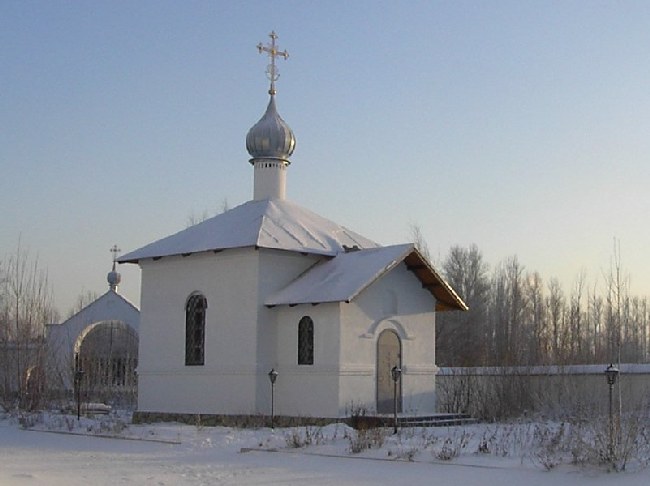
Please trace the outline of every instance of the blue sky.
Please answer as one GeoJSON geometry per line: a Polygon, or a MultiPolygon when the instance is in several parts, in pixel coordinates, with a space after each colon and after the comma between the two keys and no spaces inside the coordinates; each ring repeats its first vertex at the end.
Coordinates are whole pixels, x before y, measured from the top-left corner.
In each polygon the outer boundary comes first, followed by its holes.
{"type": "MultiPolygon", "coordinates": [[[[232,207],[252,197],[252,171],[245,148],[245,133],[263,114],[267,101],[266,60],[254,47],[274,29],[291,58],[279,61],[278,110],[296,133],[297,145],[288,174],[288,198],[383,244],[408,241],[410,224],[419,224],[435,260],[445,257],[450,246],[476,244],[491,265],[515,254],[528,271],[538,270],[546,280],[557,276],[568,292],[582,270],[591,284],[603,286],[617,238],[633,295],[650,295],[650,163],[650,1],[402,1],[250,1],[228,2],[188,1],[2,1],[0,5],[0,200],[2,211],[0,252],[10,254],[20,241],[48,270],[58,308],[64,313],[83,291],[104,292],[114,242],[126,252],[184,228],[190,215],[218,211],[225,198],[232,207]]],[[[123,294],[139,303],[138,266],[122,265],[123,294]]]]}

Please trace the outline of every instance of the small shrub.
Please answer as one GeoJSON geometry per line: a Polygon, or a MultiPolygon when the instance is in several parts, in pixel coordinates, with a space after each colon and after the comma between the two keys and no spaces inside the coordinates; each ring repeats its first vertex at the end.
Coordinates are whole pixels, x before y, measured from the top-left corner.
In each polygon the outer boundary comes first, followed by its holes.
{"type": "Polygon", "coordinates": [[[128,425],[122,420],[117,419],[112,425],[112,430],[110,431],[114,434],[118,435],[124,432],[128,427],[128,425]]]}
{"type": "Polygon", "coordinates": [[[436,458],[440,460],[448,461],[458,456],[461,450],[457,447],[449,437],[444,440],[442,447],[438,450],[434,452],[436,458]]]}
{"type": "Polygon", "coordinates": [[[297,428],[293,429],[285,435],[285,441],[288,447],[295,448],[302,448],[314,445],[320,445],[325,441],[321,427],[310,427],[308,426],[303,428],[297,428]]]}
{"type": "Polygon", "coordinates": [[[348,422],[351,427],[358,430],[376,428],[383,426],[382,419],[379,417],[369,416],[366,407],[359,405],[355,405],[354,403],[350,405],[348,414],[349,416],[348,422]]]}
{"type": "Polygon", "coordinates": [[[389,457],[394,457],[397,459],[406,460],[410,462],[414,461],[416,456],[420,453],[420,449],[417,447],[406,447],[406,448],[394,450],[390,449],[388,450],[387,455],[389,457]]]}
{"type": "Polygon", "coordinates": [[[386,432],[380,428],[365,428],[354,431],[348,438],[350,443],[349,451],[354,454],[373,448],[377,449],[383,447],[386,432]]]}
{"type": "Polygon", "coordinates": [[[459,456],[462,449],[466,447],[472,435],[463,430],[459,435],[450,435],[445,438],[441,447],[434,449],[433,453],[434,457],[440,460],[448,461],[459,456]]]}
{"type": "Polygon", "coordinates": [[[512,454],[517,450],[527,450],[529,439],[528,431],[519,424],[506,424],[508,425],[497,426],[494,431],[492,436],[488,437],[488,446],[491,454],[498,457],[506,457],[512,454]]]}
{"type": "Polygon", "coordinates": [[[427,449],[431,447],[440,441],[440,439],[435,433],[431,433],[430,429],[426,428],[421,428],[421,434],[418,441],[421,449],[427,449]]]}
{"type": "Polygon", "coordinates": [[[33,427],[37,424],[42,424],[44,420],[42,413],[21,413],[18,417],[18,422],[23,429],[28,429],[33,427]]]}
{"type": "Polygon", "coordinates": [[[563,462],[564,452],[569,448],[570,440],[566,433],[567,428],[563,422],[559,427],[551,427],[546,424],[536,426],[533,434],[534,440],[530,457],[531,457],[534,463],[541,465],[544,469],[549,470],[553,469],[563,462]]]}
{"type": "Polygon", "coordinates": [[[635,414],[622,417],[614,423],[612,436],[610,440],[609,423],[605,420],[600,422],[599,426],[595,427],[595,434],[594,446],[601,462],[616,472],[625,471],[630,462],[635,462],[638,467],[646,467],[650,461],[650,425],[648,419],[640,414],[635,414]]]}
{"type": "Polygon", "coordinates": [[[482,454],[490,454],[494,449],[494,444],[496,440],[496,431],[486,430],[483,434],[478,444],[477,449],[477,453],[482,454]]]}

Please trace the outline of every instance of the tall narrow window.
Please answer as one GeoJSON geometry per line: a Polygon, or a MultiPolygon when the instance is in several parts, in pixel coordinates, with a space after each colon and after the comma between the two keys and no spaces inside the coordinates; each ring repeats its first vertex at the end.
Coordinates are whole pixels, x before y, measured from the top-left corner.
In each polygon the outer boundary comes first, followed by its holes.
{"type": "Polygon", "coordinates": [[[298,330],[298,365],[313,365],[314,359],[314,325],[312,320],[309,316],[305,316],[299,321],[298,330]]]}
{"type": "Polygon", "coordinates": [[[188,299],[186,305],[186,336],[185,359],[185,366],[204,365],[205,325],[205,317],[207,306],[207,299],[201,294],[192,294],[188,299]]]}

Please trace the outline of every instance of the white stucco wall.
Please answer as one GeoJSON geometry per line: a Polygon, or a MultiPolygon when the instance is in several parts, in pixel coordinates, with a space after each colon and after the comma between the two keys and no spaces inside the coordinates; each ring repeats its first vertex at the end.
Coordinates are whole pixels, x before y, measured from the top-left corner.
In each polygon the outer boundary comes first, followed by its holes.
{"type": "Polygon", "coordinates": [[[277,312],[277,369],[279,374],[276,386],[276,410],[278,414],[295,416],[343,417],[349,415],[352,409],[361,407],[374,414],[376,407],[376,373],[377,339],[384,329],[396,330],[402,342],[403,364],[403,410],[407,413],[433,413],[435,409],[435,315],[433,311],[435,300],[429,292],[422,289],[420,281],[401,264],[368,288],[350,303],[335,303],[314,305],[281,306],[277,312]],[[310,316],[314,323],[314,365],[297,365],[298,335],[298,323],[303,316],[310,316]]]}
{"type": "Polygon", "coordinates": [[[338,381],[339,377],[340,303],[329,303],[316,305],[298,305],[294,307],[283,306],[277,310],[277,369],[279,373],[276,386],[276,401],[278,414],[293,416],[339,417],[339,402],[338,381]],[[300,319],[308,315],[314,322],[314,365],[298,365],[298,326],[300,319]]]}
{"type": "MultiPolygon", "coordinates": [[[[287,345],[286,336],[283,334],[290,320],[282,315],[286,309],[297,310],[299,309],[282,306],[271,308],[264,307],[264,301],[267,296],[283,288],[318,261],[319,257],[284,251],[270,250],[260,250],[260,269],[258,287],[258,338],[257,356],[260,375],[257,386],[257,407],[258,413],[267,413],[270,409],[270,382],[267,375],[271,368],[282,371],[282,376],[276,384],[277,397],[276,406],[277,413],[281,415],[294,415],[289,413],[291,401],[284,400],[289,396],[294,396],[294,391],[300,393],[299,389],[284,390],[284,388],[289,382],[285,374],[288,355],[285,346],[287,345]]],[[[297,350],[293,348],[293,352],[297,354],[297,350]]],[[[292,363],[297,363],[297,358],[292,363]]]]}
{"type": "Polygon", "coordinates": [[[282,251],[247,248],[142,261],[142,282],[139,369],[139,410],[153,412],[222,414],[269,414],[272,389],[267,375],[272,367],[279,373],[275,387],[275,414],[289,416],[345,417],[355,405],[374,413],[376,402],[376,362],[377,338],[384,329],[394,329],[400,337],[402,346],[404,412],[429,413],[434,411],[435,342],[434,299],[403,263],[374,283],[350,303],[265,307],[264,300],[268,295],[284,287],[316,262],[317,257],[282,251]],[[205,365],[185,367],[185,304],[189,294],[199,291],[206,297],[205,365]],[[314,323],[314,365],[297,365],[298,323],[303,316],[310,316],[314,323]]]}
{"type": "Polygon", "coordinates": [[[352,402],[374,412],[376,408],[376,369],[377,341],[381,332],[387,329],[395,331],[400,338],[402,349],[402,413],[417,414],[427,414],[435,412],[435,376],[437,369],[435,362],[435,300],[431,293],[422,288],[420,281],[402,263],[363,292],[352,303],[343,305],[342,312],[340,407],[344,408],[352,402]]]}
{"type": "Polygon", "coordinates": [[[52,385],[56,387],[62,385],[64,389],[71,390],[73,386],[72,377],[74,366],[74,359],[75,345],[84,332],[90,327],[103,322],[119,321],[131,327],[135,332],[139,334],[140,322],[140,312],[136,307],[113,290],[110,290],[67,320],[60,324],[47,324],[46,329],[47,355],[47,373],[52,385]]]}
{"type": "Polygon", "coordinates": [[[191,413],[255,413],[255,337],[257,289],[254,283],[257,277],[257,254],[253,251],[233,250],[216,253],[207,253],[163,258],[157,261],[149,260],[142,262],[141,327],[138,374],[139,378],[138,408],[143,411],[191,413]],[[201,292],[207,299],[205,330],[205,364],[201,366],[185,366],[185,307],[188,297],[194,292],[201,292]]]}
{"type": "Polygon", "coordinates": [[[285,199],[286,193],[286,175],[287,165],[282,161],[271,159],[257,159],[254,165],[254,180],[253,184],[254,188],[254,199],[259,200],[273,198],[285,199]]]}
{"type": "Polygon", "coordinates": [[[313,262],[311,258],[280,251],[246,248],[165,258],[142,262],[141,327],[139,362],[139,409],[143,411],[181,413],[245,414],[266,413],[270,399],[267,373],[274,364],[275,346],[275,311],[262,306],[265,295],[282,287],[313,262]],[[185,366],[185,306],[188,295],[200,291],[207,299],[204,366],[185,366]]]}

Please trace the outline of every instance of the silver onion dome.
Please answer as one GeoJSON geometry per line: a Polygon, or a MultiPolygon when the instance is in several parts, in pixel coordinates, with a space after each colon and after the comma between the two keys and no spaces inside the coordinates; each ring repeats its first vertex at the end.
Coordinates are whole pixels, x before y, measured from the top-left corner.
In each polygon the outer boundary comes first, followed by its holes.
{"type": "Polygon", "coordinates": [[[121,281],[121,277],[120,273],[119,273],[114,270],[110,272],[109,272],[107,276],[107,279],[109,286],[110,289],[115,291],[117,287],[120,283],[121,281]]]}
{"type": "Polygon", "coordinates": [[[275,97],[271,95],[266,111],[262,117],[249,131],[246,138],[246,147],[248,152],[252,158],[249,162],[254,163],[254,159],[279,159],[289,164],[290,162],[288,159],[292,154],[295,148],[296,142],[295,137],[291,129],[288,125],[280,116],[277,111],[275,101],[275,97]]]}
{"type": "Polygon", "coordinates": [[[116,271],[116,263],[117,255],[121,250],[115,244],[110,250],[111,253],[113,253],[113,258],[112,269],[107,275],[107,281],[109,285],[110,290],[116,291],[117,287],[121,281],[121,274],[116,271]]]}

